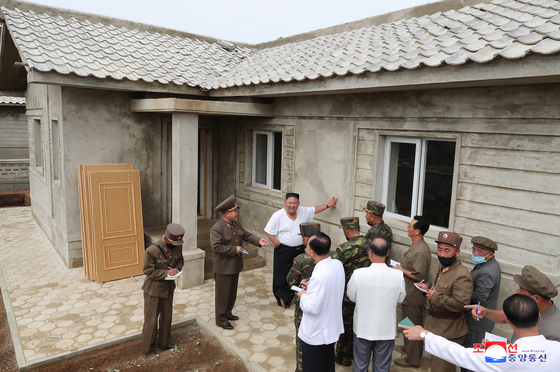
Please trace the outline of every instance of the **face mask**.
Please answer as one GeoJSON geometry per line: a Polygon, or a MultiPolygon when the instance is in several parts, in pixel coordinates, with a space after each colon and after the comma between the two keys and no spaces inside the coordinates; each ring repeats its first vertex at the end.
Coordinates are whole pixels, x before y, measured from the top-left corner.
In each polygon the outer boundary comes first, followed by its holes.
{"type": "Polygon", "coordinates": [[[473,261],[478,264],[481,264],[486,262],[486,256],[474,256],[474,253],[472,256],[473,261]]]}
{"type": "Polygon", "coordinates": [[[173,249],[174,247],[174,245],[170,243],[166,243],[167,248],[169,249],[173,249]]]}
{"type": "Polygon", "coordinates": [[[454,263],[456,261],[456,257],[455,256],[449,257],[442,257],[438,256],[438,259],[441,264],[445,267],[447,267],[454,263]]]}

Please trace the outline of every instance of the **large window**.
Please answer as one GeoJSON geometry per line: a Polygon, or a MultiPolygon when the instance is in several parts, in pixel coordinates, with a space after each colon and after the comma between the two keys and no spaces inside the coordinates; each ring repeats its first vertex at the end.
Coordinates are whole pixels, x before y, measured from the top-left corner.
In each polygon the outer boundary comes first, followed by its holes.
{"type": "Polygon", "coordinates": [[[387,208],[388,215],[398,219],[409,220],[415,215],[424,215],[434,226],[448,227],[449,223],[455,159],[455,141],[445,140],[387,137],[385,144],[383,184],[383,201],[387,208]]]}
{"type": "Polygon", "coordinates": [[[252,182],[253,186],[276,190],[281,190],[282,159],[282,132],[266,131],[253,131],[253,137],[252,182]]]}

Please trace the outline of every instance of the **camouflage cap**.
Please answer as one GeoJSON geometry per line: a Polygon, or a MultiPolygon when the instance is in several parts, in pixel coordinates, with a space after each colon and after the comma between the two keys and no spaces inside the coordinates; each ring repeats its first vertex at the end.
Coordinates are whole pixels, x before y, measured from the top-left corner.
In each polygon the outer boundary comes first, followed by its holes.
{"type": "Polygon", "coordinates": [[[386,206],[383,204],[379,202],[373,200],[369,200],[365,209],[364,207],[363,210],[372,214],[379,217],[382,217],[384,213],[386,206]]]}
{"type": "Polygon", "coordinates": [[[341,219],[340,220],[341,225],[340,228],[352,229],[361,227],[359,225],[359,218],[357,217],[346,217],[341,219]]]}
{"type": "Polygon", "coordinates": [[[231,195],[231,196],[218,205],[215,209],[215,210],[223,213],[227,212],[232,211],[239,208],[236,203],[236,199],[235,195],[231,195]]]}
{"type": "Polygon", "coordinates": [[[452,232],[446,231],[440,231],[438,237],[438,239],[434,242],[439,243],[443,243],[448,244],[458,249],[460,249],[461,244],[463,239],[460,235],[452,232]]]}
{"type": "Polygon", "coordinates": [[[476,236],[471,239],[472,244],[481,248],[493,251],[497,251],[498,249],[498,245],[493,241],[487,238],[480,236],[476,236]]]}
{"type": "Polygon", "coordinates": [[[320,232],[320,223],[303,223],[299,225],[300,229],[300,233],[297,235],[301,235],[303,237],[310,237],[314,235],[319,232],[320,232]]]}
{"type": "Polygon", "coordinates": [[[547,298],[552,298],[558,295],[558,291],[550,279],[533,266],[528,265],[523,268],[521,275],[514,275],[514,280],[520,287],[525,289],[528,291],[547,298]]]}
{"type": "Polygon", "coordinates": [[[177,246],[183,244],[183,237],[185,233],[185,232],[184,228],[180,225],[175,223],[170,223],[172,224],[168,224],[166,229],[165,236],[170,243],[175,246],[177,246]]]}

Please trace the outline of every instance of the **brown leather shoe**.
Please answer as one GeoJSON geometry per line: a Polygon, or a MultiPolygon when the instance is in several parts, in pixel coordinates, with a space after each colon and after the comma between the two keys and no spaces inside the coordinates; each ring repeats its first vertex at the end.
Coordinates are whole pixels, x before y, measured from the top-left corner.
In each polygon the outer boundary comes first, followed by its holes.
{"type": "Polygon", "coordinates": [[[401,358],[402,359],[398,359],[394,360],[394,363],[399,366],[404,367],[414,368],[418,368],[421,366],[417,366],[410,364],[403,359],[401,358]]]}

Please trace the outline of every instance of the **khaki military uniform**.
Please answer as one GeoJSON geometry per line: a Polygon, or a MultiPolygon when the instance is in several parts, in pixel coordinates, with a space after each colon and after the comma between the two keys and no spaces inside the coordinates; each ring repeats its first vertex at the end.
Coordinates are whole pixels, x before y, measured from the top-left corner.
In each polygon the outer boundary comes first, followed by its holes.
{"type": "MultiPolygon", "coordinates": [[[[427,301],[428,313],[424,328],[437,335],[442,336],[451,341],[462,345],[464,338],[468,331],[463,313],[465,310],[464,306],[469,305],[473,290],[473,282],[469,271],[465,268],[460,260],[456,260],[453,264],[445,268],[440,265],[439,269],[431,286],[436,290],[431,299],[427,301]]],[[[447,362],[442,359],[432,356],[432,370],[439,372],[455,372],[456,368],[453,364],[447,362]]]]}
{"type": "MultiPolygon", "coordinates": [[[[286,278],[287,282],[289,286],[300,286],[301,280],[309,280],[315,267],[315,263],[311,257],[304,253],[302,253],[294,259],[292,268],[290,270],[286,278]]],[[[294,296],[294,301],[295,306],[294,315],[294,321],[296,333],[296,372],[302,372],[302,345],[301,340],[298,336],[299,329],[301,322],[303,313],[300,307],[300,300],[298,296],[294,296]]]]}
{"type": "Polygon", "coordinates": [[[144,322],[142,334],[142,352],[147,354],[155,352],[156,344],[156,337],[159,329],[159,336],[157,344],[158,348],[162,350],[168,349],[173,346],[170,336],[172,317],[173,296],[176,285],[174,280],[164,280],[168,275],[169,268],[176,268],[181,271],[184,265],[184,261],[181,244],[170,249],[166,249],[165,243],[161,240],[155,243],[165,251],[163,253],[156,245],[152,245],[147,248],[145,252],[143,271],[146,277],[142,288],[144,292],[144,322]],[[158,325],[158,316],[159,318],[159,328],[158,325]]]}
{"type": "MultiPolygon", "coordinates": [[[[406,296],[402,304],[402,318],[408,317],[415,325],[424,325],[423,314],[426,301],[426,296],[413,285],[417,282],[429,280],[429,275],[431,263],[431,256],[430,249],[427,243],[422,239],[413,244],[406,253],[403,261],[401,265],[404,270],[409,271],[417,279],[414,280],[405,275],[406,296]]],[[[405,361],[409,364],[415,366],[420,366],[420,362],[423,350],[423,346],[422,341],[412,341],[404,337],[404,345],[406,356],[405,361]]]]}
{"type": "Polygon", "coordinates": [[[351,366],[353,358],[353,319],[355,304],[348,297],[346,291],[348,283],[355,269],[371,266],[367,251],[368,245],[368,240],[362,236],[355,236],[346,242],[338,246],[332,258],[337,259],[342,262],[345,273],[345,290],[342,309],[344,328],[344,333],[340,337],[336,345],[335,356],[335,362],[345,366],[351,366]]]}
{"type": "Polygon", "coordinates": [[[213,265],[215,284],[215,315],[216,325],[221,326],[228,323],[228,318],[232,316],[231,312],[235,303],[237,293],[237,289],[239,274],[243,268],[243,260],[242,253],[237,255],[237,246],[242,246],[244,241],[256,246],[260,246],[258,237],[248,232],[236,221],[230,224],[222,218],[214,224],[210,231],[210,240],[214,254],[213,265]]]}

